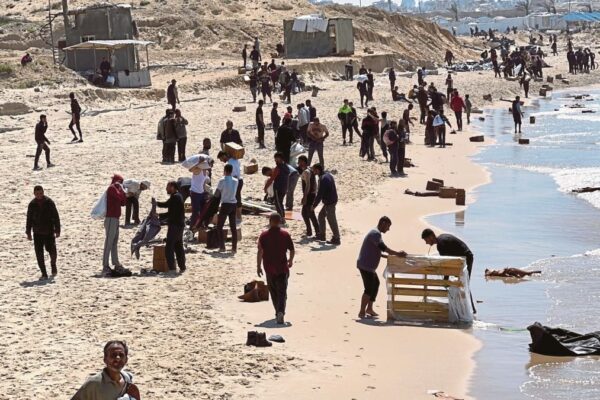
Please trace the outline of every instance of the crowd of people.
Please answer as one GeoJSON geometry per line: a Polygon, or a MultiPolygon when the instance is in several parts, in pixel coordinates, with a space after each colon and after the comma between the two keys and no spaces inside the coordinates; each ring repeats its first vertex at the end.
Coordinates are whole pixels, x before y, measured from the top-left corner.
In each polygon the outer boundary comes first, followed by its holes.
{"type": "MultiPolygon", "coordinates": [[[[299,93],[302,86],[296,70],[289,71],[283,62],[261,63],[260,43],[257,37],[251,51],[245,46],[242,52],[243,68],[248,70],[249,84],[253,102],[259,97],[255,117],[258,134],[258,149],[265,149],[266,120],[263,107],[268,99],[271,103],[269,118],[274,136],[273,166],[262,167],[264,197],[276,210],[269,216],[269,226],[259,237],[257,245],[257,275],[265,274],[278,324],[285,324],[288,280],[296,252],[291,235],[284,229],[290,212],[299,206],[305,226],[305,237],[334,246],[341,245],[341,234],[336,214],[339,199],[334,174],[326,166],[324,147],[331,139],[333,128],[321,123],[316,106],[308,99],[292,107],[290,95],[299,93]],[[277,92],[286,104],[283,110],[271,98],[277,92]],[[299,182],[301,193],[300,200],[294,195],[299,182]]],[[[406,94],[399,92],[393,67],[387,72],[392,100],[406,103],[402,113],[394,119],[389,111],[380,111],[368,103],[374,100],[375,78],[372,70],[361,64],[357,86],[362,114],[349,99],[344,99],[337,113],[342,146],[353,146],[356,133],[360,141],[359,157],[376,162],[376,144],[389,167],[391,176],[404,176],[406,149],[411,142],[410,132],[417,119],[410,114],[418,104],[418,122],[425,128],[425,146],[445,148],[447,128],[454,129],[444,109],[452,110],[457,131],[464,130],[463,112],[468,125],[473,107],[468,94],[461,95],[450,71],[445,80],[445,90],[438,89],[433,82],[427,83],[427,68],[418,68],[416,82],[406,94]]],[[[244,174],[240,159],[228,149],[228,143],[245,146],[240,133],[228,119],[220,136],[219,149],[213,157],[211,140],[206,137],[193,157],[197,157],[190,176],[168,181],[165,189],[168,199],[164,201],[151,200],[153,214],[158,206],[168,211],[156,215],[167,228],[165,243],[165,256],[168,270],[183,273],[187,268],[184,247],[184,232],[209,228],[212,216],[216,215],[217,252],[227,252],[223,228],[227,221],[231,239],[231,254],[238,251],[237,230],[243,205],[244,174]],[[191,200],[191,217],[185,218],[185,202],[189,196],[191,200]],[[216,173],[215,160],[223,163],[222,174],[216,173]]],[[[125,206],[125,226],[140,225],[139,204],[141,194],[151,187],[150,181],[128,178],[115,174],[105,192],[106,200],[104,219],[105,239],[102,260],[102,275],[109,277],[127,276],[119,258],[118,246],[121,211],[125,206]]],[[[45,252],[50,253],[51,275],[58,274],[56,240],[60,237],[61,225],[57,205],[45,194],[42,186],[35,186],[33,199],[28,205],[26,229],[27,238],[33,241],[38,265],[43,279],[49,279],[45,263],[45,252]]],[[[373,305],[377,297],[380,284],[376,271],[383,255],[405,257],[407,252],[391,250],[381,238],[392,226],[392,220],[384,215],[364,238],[356,263],[365,286],[358,314],[359,319],[378,317],[373,305]]],[[[158,123],[157,139],[162,141],[162,163],[185,163],[189,158],[186,153],[188,121],[182,114],[176,80],[172,80],[167,90],[168,109],[158,123]]],[[[127,361],[128,346],[122,342],[108,342],[104,351],[106,369],[86,382],[72,399],[85,400],[106,382],[112,382],[111,390],[120,395],[137,391],[129,376],[121,372],[127,361]]],[[[505,76],[518,75],[527,97],[529,78],[541,75],[540,62],[545,55],[531,53],[523,48],[510,52],[490,50],[495,76],[500,76],[500,64],[505,76]]],[[[463,241],[449,234],[437,235],[427,228],[420,237],[430,246],[436,245],[439,255],[465,257],[469,277],[473,266],[473,253],[463,241]]],[[[49,141],[45,135],[48,125],[46,116],[42,114],[35,128],[36,151],[34,169],[38,171],[40,154],[45,151],[47,166],[51,168],[49,141]]],[[[69,126],[74,142],[83,142],[80,122],[82,111],[75,95],[70,93],[72,119],[69,126]]],[[[594,56],[590,50],[569,50],[575,57],[574,73],[594,69],[594,56]]],[[[518,95],[511,105],[516,131],[521,132],[522,104],[518,95]]],[[[345,79],[354,80],[354,65],[351,59],[343,70],[345,79]]],[[[449,66],[454,62],[454,56],[449,51],[444,59],[449,66]]],[[[553,52],[557,49],[555,38],[551,40],[553,52]]]]}

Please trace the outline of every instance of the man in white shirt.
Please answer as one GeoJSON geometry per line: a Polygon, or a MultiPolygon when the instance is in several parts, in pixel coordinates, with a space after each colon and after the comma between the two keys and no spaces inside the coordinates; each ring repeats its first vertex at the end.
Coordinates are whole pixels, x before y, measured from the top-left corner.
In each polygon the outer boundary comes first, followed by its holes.
{"type": "Polygon", "coordinates": [[[196,226],[198,216],[200,215],[205,204],[207,199],[207,194],[205,190],[205,185],[208,180],[210,180],[207,170],[201,170],[197,171],[194,171],[191,178],[190,196],[191,198],[192,212],[190,226],[196,226]]]}
{"type": "Polygon", "coordinates": [[[223,227],[226,219],[229,218],[229,227],[232,239],[232,252],[236,254],[237,246],[236,208],[237,204],[236,194],[238,189],[238,180],[232,176],[233,167],[230,163],[224,165],[224,175],[218,183],[215,196],[220,199],[220,209],[218,215],[218,220],[216,229],[220,252],[225,252],[225,239],[223,233],[223,227]]]}
{"type": "Polygon", "coordinates": [[[308,125],[310,121],[310,109],[306,107],[304,103],[297,104],[298,116],[298,127],[301,139],[303,143],[307,143],[307,131],[308,125]]]}
{"type": "Polygon", "coordinates": [[[139,214],[139,197],[142,191],[150,188],[150,182],[145,180],[141,181],[136,180],[132,179],[128,179],[123,182],[123,187],[126,193],[126,214],[125,225],[127,226],[131,225],[131,217],[133,217],[133,221],[136,225],[140,223],[139,214]]]}
{"type": "Polygon", "coordinates": [[[231,176],[235,178],[238,182],[237,191],[235,196],[237,201],[237,207],[242,208],[241,193],[243,186],[243,179],[241,167],[241,164],[239,160],[232,157],[224,151],[220,151],[217,156],[219,160],[227,164],[232,165],[232,172],[231,176]]]}

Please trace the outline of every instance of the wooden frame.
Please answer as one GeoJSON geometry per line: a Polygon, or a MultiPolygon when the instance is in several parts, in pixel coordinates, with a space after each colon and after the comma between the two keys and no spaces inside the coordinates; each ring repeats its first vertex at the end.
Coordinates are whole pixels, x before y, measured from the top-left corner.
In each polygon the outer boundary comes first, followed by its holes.
{"type": "Polygon", "coordinates": [[[448,288],[456,288],[464,294],[469,291],[468,287],[464,287],[464,276],[466,269],[465,259],[458,257],[439,257],[411,256],[405,257],[387,256],[387,266],[385,274],[388,298],[388,320],[407,320],[428,321],[450,323],[450,315],[448,293],[448,288]]]}

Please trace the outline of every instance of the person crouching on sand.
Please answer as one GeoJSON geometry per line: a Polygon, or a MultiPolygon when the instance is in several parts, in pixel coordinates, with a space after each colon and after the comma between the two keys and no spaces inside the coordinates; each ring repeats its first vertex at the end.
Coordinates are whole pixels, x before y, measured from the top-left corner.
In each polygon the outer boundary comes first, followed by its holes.
{"type": "Polygon", "coordinates": [[[373,309],[373,304],[376,299],[380,283],[376,271],[383,253],[402,257],[406,257],[405,251],[395,251],[388,248],[382,240],[382,234],[388,232],[392,224],[391,220],[386,215],[380,218],[376,228],[369,231],[365,237],[362,244],[357,262],[357,268],[359,269],[364,285],[364,292],[361,299],[360,309],[358,317],[362,319],[364,318],[377,317],[378,315],[373,309]]]}

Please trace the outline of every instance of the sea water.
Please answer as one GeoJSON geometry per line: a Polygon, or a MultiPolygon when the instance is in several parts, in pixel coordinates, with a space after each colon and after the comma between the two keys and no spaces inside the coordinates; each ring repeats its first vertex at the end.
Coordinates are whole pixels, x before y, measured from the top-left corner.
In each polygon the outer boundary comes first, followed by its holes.
{"type": "Polygon", "coordinates": [[[492,182],[475,190],[474,194],[476,201],[463,212],[429,217],[428,222],[442,230],[453,233],[465,240],[475,254],[471,286],[478,310],[472,332],[483,341],[483,348],[474,356],[477,364],[471,384],[471,395],[479,399],[600,399],[600,357],[546,357],[529,353],[530,336],[525,327],[537,321],[552,327],[560,327],[582,333],[600,330],[600,192],[574,194],[572,189],[590,186],[600,187],[600,91],[577,90],[552,94],[552,98],[540,99],[524,109],[522,135],[515,135],[509,102],[504,109],[487,110],[483,123],[474,115],[475,123],[482,133],[495,139],[496,143],[485,148],[474,159],[490,170],[492,182]],[[484,277],[485,268],[501,269],[506,266],[542,271],[542,275],[522,280],[484,277]],[[519,137],[530,138],[530,145],[518,145],[519,137]],[[537,117],[534,125],[528,121],[531,115],[537,117]],[[577,99],[572,96],[589,95],[577,99]]]}

